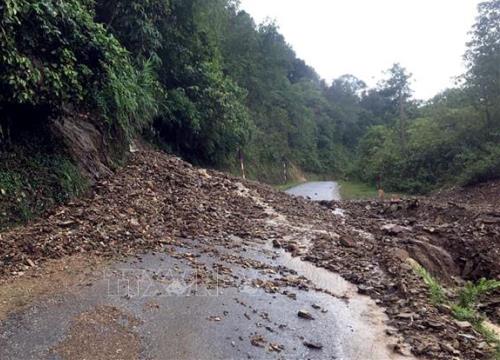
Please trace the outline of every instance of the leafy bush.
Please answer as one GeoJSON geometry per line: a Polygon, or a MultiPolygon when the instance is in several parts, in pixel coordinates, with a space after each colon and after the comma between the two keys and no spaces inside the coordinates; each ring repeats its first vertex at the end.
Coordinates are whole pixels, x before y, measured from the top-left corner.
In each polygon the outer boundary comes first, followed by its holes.
{"type": "Polygon", "coordinates": [[[41,214],[44,210],[53,205],[82,194],[88,189],[88,182],[81,174],[70,158],[62,153],[57,147],[48,146],[42,143],[35,142],[30,146],[18,146],[11,151],[0,155],[0,228],[30,220],[34,216],[41,214]]]}
{"type": "Polygon", "coordinates": [[[113,66],[106,66],[106,73],[108,80],[103,86],[102,90],[97,93],[96,100],[103,117],[109,125],[116,123],[123,130],[129,138],[150,124],[158,112],[163,91],[157,81],[154,67],[150,61],[143,62],[142,69],[136,69],[129,63],[126,57],[113,60],[113,66]]]}
{"type": "MultiPolygon", "coordinates": [[[[143,122],[151,118],[155,111],[151,92],[155,86],[152,68],[148,63],[141,71],[134,69],[127,52],[113,36],[109,34],[103,26],[94,21],[93,2],[80,0],[59,1],[55,0],[6,0],[0,6],[1,17],[0,24],[0,69],[0,109],[15,105],[28,105],[36,107],[49,107],[52,118],[56,118],[70,105],[81,112],[91,112],[98,117],[103,117],[109,122],[115,123],[128,131],[134,130],[139,122],[139,116],[143,122]],[[95,111],[95,104],[100,104],[101,113],[95,111]]],[[[38,121],[44,119],[32,119],[38,121]]]]}

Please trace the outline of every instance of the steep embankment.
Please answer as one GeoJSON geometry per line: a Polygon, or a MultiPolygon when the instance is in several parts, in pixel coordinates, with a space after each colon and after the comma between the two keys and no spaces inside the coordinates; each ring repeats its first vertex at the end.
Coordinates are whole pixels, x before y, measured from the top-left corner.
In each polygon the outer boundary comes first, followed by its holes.
{"type": "MultiPolygon", "coordinates": [[[[131,255],[150,249],[172,254],[173,247],[190,243],[218,245],[228,249],[238,249],[234,242],[254,243],[261,247],[272,240],[275,247],[282,247],[296,257],[301,256],[319,266],[339,273],[345,278],[357,284],[361,293],[369,295],[386,308],[391,324],[401,332],[388,331],[399,342],[393,350],[405,354],[411,352],[417,355],[433,358],[451,358],[455,356],[470,359],[487,357],[489,346],[477,332],[469,325],[455,321],[446,308],[433,306],[427,295],[427,288],[408,263],[407,241],[399,236],[408,229],[393,226],[381,233],[380,226],[387,225],[388,218],[377,220],[369,211],[386,208],[382,203],[362,204],[363,217],[356,213],[357,203],[331,203],[330,206],[345,206],[348,212],[345,216],[314,203],[294,198],[257,183],[245,182],[221,173],[195,168],[179,159],[155,151],[141,151],[132,155],[129,163],[114,175],[97,183],[91,195],[56,208],[44,218],[0,234],[0,270],[5,284],[15,283],[15,277],[37,276],[38,269],[43,268],[47,260],[78,254],[110,258],[116,256],[131,255]]],[[[293,298],[283,287],[292,285],[301,289],[308,289],[303,281],[285,277],[269,280],[260,275],[250,286],[263,289],[272,294],[278,293],[293,298]]],[[[217,268],[231,278],[227,286],[236,286],[242,281],[227,266],[217,268]]],[[[258,263],[240,258],[236,252],[233,257],[226,258],[247,268],[259,267],[258,263]]],[[[179,256],[193,263],[199,262],[192,254],[186,253],[179,256]]],[[[268,276],[284,269],[264,268],[268,276]]],[[[201,252],[217,255],[218,250],[208,249],[201,252]]],[[[490,231],[498,231],[497,224],[491,224],[490,231]]],[[[263,342],[260,338],[254,341],[257,345],[263,342]]]]}

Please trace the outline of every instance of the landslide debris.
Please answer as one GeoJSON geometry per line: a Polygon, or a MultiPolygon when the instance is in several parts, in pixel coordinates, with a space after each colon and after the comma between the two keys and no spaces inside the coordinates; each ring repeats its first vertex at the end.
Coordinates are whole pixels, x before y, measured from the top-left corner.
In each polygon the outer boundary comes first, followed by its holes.
{"type": "MultiPolygon", "coordinates": [[[[357,246],[348,246],[341,241],[339,246],[323,240],[315,241],[311,252],[305,257],[318,265],[339,273],[352,282],[359,284],[359,291],[375,298],[386,307],[392,324],[397,327],[412,347],[413,354],[435,357],[445,356],[440,350],[450,356],[459,356],[467,359],[488,356],[488,343],[479,340],[473,348],[470,342],[480,339],[480,335],[471,329],[470,324],[453,320],[449,307],[429,304],[428,290],[420,278],[416,276],[412,265],[415,260],[450,288],[463,286],[465,280],[477,280],[481,278],[500,279],[500,223],[493,221],[500,215],[493,205],[481,206],[451,201],[442,202],[427,198],[381,202],[367,201],[322,202],[322,205],[332,210],[342,207],[343,211],[342,221],[352,230],[341,235],[357,246]]],[[[480,303],[481,311],[498,323],[500,311],[499,292],[480,303]]]]}
{"type": "MultiPolygon", "coordinates": [[[[54,209],[43,218],[24,226],[0,233],[0,277],[22,274],[27,269],[35,269],[47,260],[81,253],[109,257],[133,255],[141,251],[167,249],[187,241],[222,244],[231,248],[231,241],[256,242],[282,248],[319,266],[338,273],[358,286],[360,293],[368,295],[385,307],[392,326],[398,329],[401,340],[394,350],[404,354],[409,352],[434,359],[466,358],[472,359],[488,357],[491,349],[480,334],[472,328],[456,322],[447,310],[432,305],[427,294],[427,288],[406,260],[413,257],[446,281],[456,281],[450,275],[472,277],[485,275],[499,276],[495,259],[498,249],[498,223],[490,221],[493,213],[482,213],[475,217],[458,207],[450,205],[443,209],[432,203],[406,201],[397,203],[357,202],[334,202],[319,204],[292,197],[261,184],[246,182],[221,173],[196,168],[177,158],[153,151],[142,151],[133,154],[128,164],[113,176],[96,184],[93,194],[54,209]],[[341,207],[345,212],[331,211],[341,207]]],[[[285,277],[280,281],[256,280],[252,285],[273,294],[284,284],[293,284],[295,280],[285,277]]],[[[259,269],[259,263],[243,262],[236,253],[228,260],[259,269]]],[[[186,252],[182,258],[199,267],[194,256],[186,252]]],[[[306,284],[298,278],[296,287],[308,289],[306,284]]],[[[256,346],[267,344],[261,339],[255,339],[256,346]]],[[[214,264],[220,272],[224,273],[224,267],[214,264]]],[[[210,269],[199,268],[209,275],[210,269]]]]}
{"type": "MultiPolygon", "coordinates": [[[[319,266],[340,274],[346,279],[358,285],[358,291],[375,299],[377,303],[385,307],[392,326],[398,329],[408,346],[398,346],[395,350],[403,354],[410,352],[416,355],[436,359],[462,358],[466,359],[489,358],[492,350],[479,333],[455,320],[448,307],[436,307],[430,300],[427,287],[412,267],[413,256],[418,259],[446,284],[463,284],[464,265],[469,262],[468,280],[483,276],[498,278],[499,227],[496,223],[482,221],[484,213],[491,215],[491,207],[475,208],[479,212],[472,216],[467,207],[421,199],[389,202],[363,201],[334,201],[321,203],[326,212],[318,209],[318,204],[307,202],[274,192],[267,188],[253,187],[266,201],[291,222],[299,224],[306,217],[316,233],[310,238],[308,250],[295,254],[319,266]]],[[[279,246],[287,249],[295,246],[293,240],[288,240],[291,229],[283,229],[279,246]]],[[[489,315],[498,313],[499,301],[490,301],[491,309],[481,309],[489,315]]]]}
{"type": "Polygon", "coordinates": [[[189,237],[217,236],[228,233],[242,237],[259,237],[259,230],[255,220],[265,216],[263,209],[249,198],[235,195],[239,189],[234,180],[225,175],[195,168],[182,160],[154,151],[134,153],[130,162],[113,176],[97,183],[91,196],[70,202],[53,210],[35,222],[0,233],[0,275],[17,274],[46,260],[81,253],[90,253],[106,257],[132,254],[138,250],[154,249],[176,242],[178,238],[189,237]]]}
{"type": "Polygon", "coordinates": [[[448,283],[453,282],[453,277],[468,280],[478,280],[482,278],[500,278],[500,202],[498,207],[470,205],[464,202],[440,201],[423,198],[418,198],[384,202],[366,201],[357,201],[337,203],[323,203],[330,208],[342,207],[348,213],[348,219],[355,219],[359,228],[374,235],[380,241],[393,243],[397,249],[404,250],[435,276],[448,283]]]}

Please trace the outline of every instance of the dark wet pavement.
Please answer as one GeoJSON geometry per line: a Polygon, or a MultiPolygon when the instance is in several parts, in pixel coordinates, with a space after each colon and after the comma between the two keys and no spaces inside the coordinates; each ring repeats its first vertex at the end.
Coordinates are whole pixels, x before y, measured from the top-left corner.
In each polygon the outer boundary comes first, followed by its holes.
{"type": "MultiPolygon", "coordinates": [[[[85,354],[93,350],[87,335],[75,331],[75,319],[85,313],[93,320],[92,313],[108,309],[122,313],[124,318],[135,319],[120,336],[136,336],[140,344],[139,356],[122,355],[123,341],[111,336],[107,350],[118,359],[140,358],[147,359],[261,359],[265,358],[310,359],[379,359],[398,358],[387,346],[392,340],[385,335],[384,314],[370,299],[356,294],[355,288],[336,275],[315,267],[265,244],[251,244],[232,238],[238,251],[223,246],[213,247],[186,240],[184,246],[167,249],[165,253],[150,254],[112,265],[91,281],[38,300],[29,309],[13,314],[0,324],[0,359],[65,359],[64,344],[79,344],[78,358],[94,358],[85,354]],[[307,311],[316,319],[310,321],[296,316],[301,308],[307,311]],[[321,343],[322,349],[310,349],[303,342],[321,343]],[[265,284],[280,279],[281,285],[274,287],[265,284]],[[320,286],[326,288],[333,296],[315,288],[320,286]],[[315,285],[299,275],[314,278],[315,285]]],[[[101,335],[115,331],[121,324],[100,324],[101,335]]]]}

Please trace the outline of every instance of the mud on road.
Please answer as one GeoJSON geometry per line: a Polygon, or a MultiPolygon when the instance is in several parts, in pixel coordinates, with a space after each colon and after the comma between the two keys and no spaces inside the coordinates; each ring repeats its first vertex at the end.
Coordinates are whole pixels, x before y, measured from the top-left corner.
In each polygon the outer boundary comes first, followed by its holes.
{"type": "MultiPolygon", "coordinates": [[[[486,358],[491,350],[480,334],[459,324],[447,313],[430,304],[425,286],[405,260],[414,255],[403,231],[388,233],[380,229],[390,218],[376,219],[386,204],[326,203],[322,205],[291,197],[260,184],[242,181],[221,173],[195,168],[180,160],[158,152],[144,151],[132,155],[129,164],[112,177],[100,182],[89,196],[57,208],[31,224],[0,233],[0,269],[2,288],[29,287],[29,278],[50,277],[45,266],[55,259],[65,260],[75,256],[111,261],[110,265],[96,266],[98,275],[86,274],[62,288],[51,283],[16,305],[16,295],[23,291],[0,292],[0,300],[7,316],[0,324],[1,352],[15,359],[17,355],[35,356],[38,350],[64,358],[77,356],[69,350],[80,346],[87,358],[99,358],[92,350],[100,347],[98,340],[84,335],[97,328],[109,335],[119,359],[126,343],[131,348],[126,352],[140,358],[162,358],[160,344],[167,344],[174,357],[195,357],[210,354],[212,358],[222,358],[224,354],[254,358],[272,357],[281,358],[324,357],[351,358],[369,351],[381,358],[415,355],[427,358],[486,358]],[[127,294],[103,301],[102,294],[110,278],[103,278],[101,270],[113,268],[111,280],[124,275],[115,261],[121,258],[132,269],[138,270],[155,284],[168,285],[169,292],[184,288],[155,266],[166,263],[169,271],[179,271],[205,292],[222,287],[228,298],[172,297],[158,296],[147,300],[127,294]],[[358,287],[339,281],[332,287],[327,274],[336,273],[358,287]],[[35,324],[53,332],[50,338],[31,331],[35,324]],[[130,260],[139,253],[145,253],[142,259],[130,260]],[[336,292],[340,283],[348,290],[336,292]],[[358,341],[365,338],[377,339],[370,342],[358,341]],[[58,307],[63,321],[57,321],[58,307]]],[[[471,266],[470,276],[487,268],[496,271],[485,256],[471,266]]],[[[407,228],[406,215],[398,219],[396,214],[388,224],[407,228]]],[[[452,249],[441,248],[449,254],[461,276],[463,270],[452,249]]],[[[487,234],[499,235],[494,224],[479,228],[487,234]]]]}

